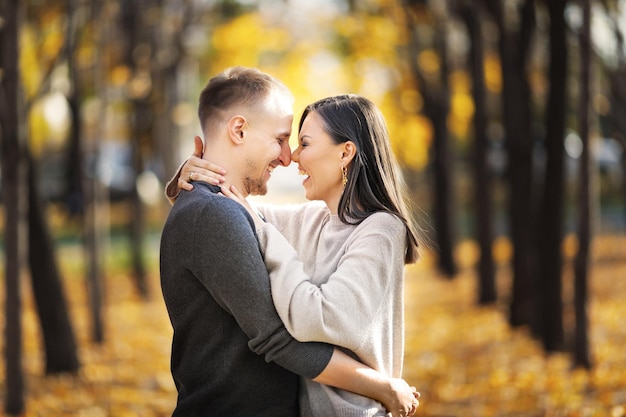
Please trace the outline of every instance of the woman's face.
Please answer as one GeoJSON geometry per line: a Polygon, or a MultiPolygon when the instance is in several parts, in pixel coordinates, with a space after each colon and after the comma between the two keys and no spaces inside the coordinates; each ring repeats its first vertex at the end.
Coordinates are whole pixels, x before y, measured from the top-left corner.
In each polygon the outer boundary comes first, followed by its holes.
{"type": "Polygon", "coordinates": [[[298,147],[292,152],[292,161],[297,163],[300,175],[306,176],[302,183],[305,190],[305,197],[309,200],[324,200],[332,213],[336,213],[338,205],[343,189],[341,170],[344,144],[336,144],[323,128],[324,124],[320,116],[315,112],[311,112],[306,117],[302,125],[298,140],[298,147]]]}

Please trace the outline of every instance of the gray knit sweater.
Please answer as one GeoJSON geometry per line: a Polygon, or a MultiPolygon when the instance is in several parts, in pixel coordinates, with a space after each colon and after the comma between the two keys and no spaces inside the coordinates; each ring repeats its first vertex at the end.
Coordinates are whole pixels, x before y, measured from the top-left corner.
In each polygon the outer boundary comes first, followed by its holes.
{"type": "MultiPolygon", "coordinates": [[[[400,377],[402,372],[404,333],[403,301],[404,295],[404,257],[406,245],[406,229],[398,218],[388,213],[374,213],[358,226],[344,224],[320,202],[310,202],[299,206],[258,206],[268,222],[258,232],[266,264],[270,272],[273,300],[279,314],[291,334],[300,341],[321,341],[341,346],[355,353],[362,362],[389,376],[400,377]]],[[[302,380],[306,388],[301,399],[302,416],[329,417],[385,416],[385,409],[374,400],[307,380],[302,380]]]]}
{"type": "Polygon", "coordinates": [[[271,298],[269,278],[259,247],[252,220],[243,207],[234,201],[218,194],[219,188],[195,182],[193,192],[182,191],[169,214],[161,236],[160,266],[162,291],[174,332],[171,357],[171,370],[178,392],[178,401],[173,416],[273,416],[298,416],[297,398],[299,387],[297,374],[307,378],[314,378],[326,367],[332,354],[332,346],[322,343],[299,343],[290,336],[277,314],[271,298]]]}

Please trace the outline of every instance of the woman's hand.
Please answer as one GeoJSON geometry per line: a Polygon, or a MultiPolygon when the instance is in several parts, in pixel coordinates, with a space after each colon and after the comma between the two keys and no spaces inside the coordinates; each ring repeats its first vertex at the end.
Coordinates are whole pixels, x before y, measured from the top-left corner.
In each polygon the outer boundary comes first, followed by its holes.
{"type": "Polygon", "coordinates": [[[195,147],[194,152],[184,164],[177,182],[178,188],[188,190],[194,189],[190,181],[200,181],[214,185],[221,185],[225,180],[224,176],[226,172],[223,168],[206,160],[202,159],[203,153],[203,144],[201,138],[196,135],[194,142],[195,147]]]}
{"type": "Polygon", "coordinates": [[[390,383],[387,399],[381,401],[387,410],[394,417],[400,417],[413,416],[415,413],[419,404],[420,393],[413,386],[409,386],[407,382],[400,378],[391,378],[390,383]]]}
{"type": "Polygon", "coordinates": [[[404,417],[413,415],[419,404],[418,399],[420,395],[413,386],[409,386],[407,382],[399,378],[391,378],[363,364],[339,349],[335,347],[329,362],[322,372],[312,379],[317,382],[350,391],[379,401],[393,417],[404,417]]]}
{"type": "Polygon", "coordinates": [[[222,192],[225,196],[234,200],[244,206],[249,213],[253,219],[255,223],[255,227],[257,230],[262,226],[263,222],[258,212],[254,210],[245,197],[239,192],[235,186],[230,186],[230,190],[222,185],[222,192]]]}

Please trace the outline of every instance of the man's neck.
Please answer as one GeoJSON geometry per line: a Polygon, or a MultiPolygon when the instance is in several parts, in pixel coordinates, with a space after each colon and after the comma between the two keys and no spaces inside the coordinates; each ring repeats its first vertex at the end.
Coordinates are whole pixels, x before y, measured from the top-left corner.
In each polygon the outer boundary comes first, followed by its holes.
{"type": "Polygon", "coordinates": [[[206,150],[204,159],[225,169],[226,173],[224,176],[225,181],[220,185],[224,188],[229,189],[234,185],[240,193],[247,197],[248,194],[245,188],[243,178],[238,174],[242,171],[238,166],[237,162],[224,157],[220,157],[220,154],[216,153],[207,153],[206,150]]]}

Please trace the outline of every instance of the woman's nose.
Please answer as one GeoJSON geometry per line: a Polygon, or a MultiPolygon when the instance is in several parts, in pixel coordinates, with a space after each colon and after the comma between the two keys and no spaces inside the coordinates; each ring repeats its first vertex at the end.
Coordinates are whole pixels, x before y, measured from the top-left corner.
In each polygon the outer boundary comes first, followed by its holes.
{"type": "Polygon", "coordinates": [[[299,160],[300,147],[298,147],[292,152],[291,156],[291,160],[295,162],[298,162],[299,160]]]}

